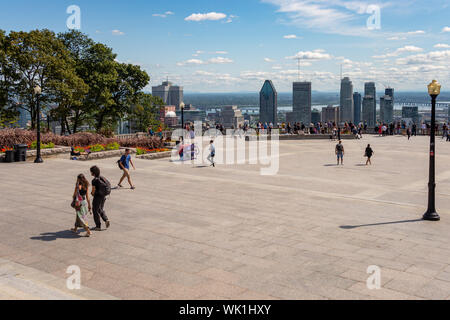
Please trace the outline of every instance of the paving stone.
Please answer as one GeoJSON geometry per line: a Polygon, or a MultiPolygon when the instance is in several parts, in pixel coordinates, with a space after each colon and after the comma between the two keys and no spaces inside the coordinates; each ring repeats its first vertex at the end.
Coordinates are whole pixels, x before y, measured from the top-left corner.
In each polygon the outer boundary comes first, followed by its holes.
{"type": "MultiPolygon", "coordinates": [[[[450,220],[443,218],[440,222],[430,223],[419,220],[426,207],[428,166],[426,156],[429,140],[425,137],[418,137],[409,142],[399,137],[378,138],[369,136],[360,141],[345,141],[347,165],[340,167],[326,165],[334,163],[333,146],[329,141],[281,141],[280,146],[280,168],[277,176],[261,176],[258,165],[220,165],[215,168],[197,168],[175,165],[166,159],[151,161],[136,159],[137,170],[132,172],[137,190],[114,190],[105,207],[112,223],[111,228],[103,232],[94,232],[90,239],[74,235],[69,230],[76,217],[69,204],[76,176],[81,172],[87,174],[92,163],[76,162],[57,157],[44,161],[37,172],[34,163],[0,165],[3,184],[10,186],[2,191],[3,205],[0,209],[0,260],[0,273],[11,273],[10,263],[29,268],[26,278],[20,279],[50,286],[53,282],[56,290],[65,282],[67,266],[76,264],[81,268],[83,285],[94,300],[95,294],[126,299],[217,299],[447,299],[450,268],[450,220]],[[368,291],[364,286],[370,264],[381,267],[382,290],[368,291]],[[359,166],[364,148],[370,142],[376,151],[373,167],[359,166]]],[[[450,186],[450,171],[446,169],[450,156],[448,145],[438,140],[437,177],[439,191],[436,202],[443,217],[450,216],[450,200],[445,192],[450,186]]],[[[114,183],[120,178],[115,164],[107,159],[94,161],[100,166],[103,174],[114,183]]],[[[37,298],[34,293],[24,293],[6,284],[0,290],[0,298],[37,298]]]]}

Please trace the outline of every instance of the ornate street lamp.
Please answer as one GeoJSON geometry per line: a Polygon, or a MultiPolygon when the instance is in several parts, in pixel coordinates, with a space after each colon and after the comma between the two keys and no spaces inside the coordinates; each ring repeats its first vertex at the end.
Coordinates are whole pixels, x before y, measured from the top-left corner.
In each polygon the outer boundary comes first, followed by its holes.
{"type": "Polygon", "coordinates": [[[40,124],[40,98],[42,91],[40,86],[36,85],[35,89],[34,87],[34,92],[36,96],[36,102],[37,106],[36,110],[37,130],[37,147],[36,158],[34,162],[35,163],[43,163],[43,161],[41,157],[41,145],[40,124]]]}
{"type": "Polygon", "coordinates": [[[435,191],[436,187],[435,178],[435,139],[436,105],[436,99],[440,92],[441,86],[435,79],[428,86],[428,91],[432,99],[431,127],[430,140],[430,152],[429,175],[429,182],[428,186],[429,190],[428,201],[428,208],[426,212],[423,217],[424,220],[435,221],[439,221],[440,217],[436,211],[435,206],[435,191]]]}

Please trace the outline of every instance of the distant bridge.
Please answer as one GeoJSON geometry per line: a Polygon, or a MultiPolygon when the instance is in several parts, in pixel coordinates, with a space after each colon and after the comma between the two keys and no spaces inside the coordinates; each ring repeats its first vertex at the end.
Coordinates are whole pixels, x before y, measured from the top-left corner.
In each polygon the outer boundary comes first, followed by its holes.
{"type": "MultiPolygon", "coordinates": [[[[421,103],[405,102],[401,102],[400,105],[408,107],[414,107],[416,106],[420,108],[431,108],[431,103],[421,103]]],[[[450,103],[441,103],[437,102],[436,105],[437,108],[445,108],[450,106],[450,103]]]]}

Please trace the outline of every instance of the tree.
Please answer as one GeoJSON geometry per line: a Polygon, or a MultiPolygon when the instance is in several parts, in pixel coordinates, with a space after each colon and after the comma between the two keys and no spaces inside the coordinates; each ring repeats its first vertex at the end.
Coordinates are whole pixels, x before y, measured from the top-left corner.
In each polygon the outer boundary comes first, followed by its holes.
{"type": "Polygon", "coordinates": [[[156,97],[149,94],[144,93],[140,93],[137,99],[137,103],[132,106],[130,112],[128,116],[128,120],[135,121],[138,131],[139,130],[145,133],[150,126],[156,127],[161,125],[160,118],[160,108],[165,105],[163,101],[160,97],[156,97]]]}
{"type": "Polygon", "coordinates": [[[85,83],[89,80],[89,74],[85,68],[87,61],[90,56],[89,51],[95,43],[95,42],[86,35],[76,30],[73,30],[68,32],[58,34],[58,38],[62,41],[69,52],[72,58],[75,62],[75,71],[78,79],[72,79],[71,88],[73,90],[66,91],[62,97],[64,102],[57,110],[53,111],[61,121],[68,125],[68,118],[70,117],[72,128],[72,133],[76,133],[78,129],[88,118],[92,112],[91,107],[86,101],[89,90],[89,86],[85,83]]]}
{"type": "Polygon", "coordinates": [[[86,51],[86,55],[82,65],[79,70],[79,74],[88,86],[89,90],[85,100],[84,101],[85,106],[89,112],[90,117],[93,121],[93,124],[99,132],[103,126],[106,113],[107,114],[106,110],[109,110],[115,103],[113,98],[112,89],[116,84],[118,77],[116,66],[117,62],[115,60],[116,56],[111,49],[104,45],[99,43],[95,43],[86,51]]]}
{"type": "Polygon", "coordinates": [[[121,118],[130,113],[130,106],[134,104],[138,101],[142,89],[149,83],[150,79],[147,73],[138,66],[130,64],[125,64],[116,62],[114,67],[117,73],[117,77],[113,85],[111,86],[110,91],[112,100],[112,104],[101,106],[96,114],[96,129],[99,130],[103,127],[105,120],[110,122],[109,124],[117,122],[121,118]]]}
{"type": "Polygon", "coordinates": [[[29,112],[31,116],[32,129],[35,129],[36,119],[36,97],[34,91],[34,86],[39,85],[42,90],[41,100],[43,105],[56,101],[58,97],[55,96],[55,92],[69,86],[71,81],[76,77],[74,69],[74,61],[71,57],[63,42],[56,38],[55,34],[48,30],[35,30],[28,32],[10,32],[9,36],[10,42],[9,60],[11,64],[12,69],[16,71],[18,77],[13,86],[13,93],[20,103],[20,106],[29,112]]]}
{"type": "Polygon", "coordinates": [[[13,102],[11,98],[11,87],[15,74],[8,60],[8,54],[10,45],[10,41],[3,30],[0,30],[0,127],[9,126],[13,124],[17,121],[18,113],[15,109],[13,102]]]}

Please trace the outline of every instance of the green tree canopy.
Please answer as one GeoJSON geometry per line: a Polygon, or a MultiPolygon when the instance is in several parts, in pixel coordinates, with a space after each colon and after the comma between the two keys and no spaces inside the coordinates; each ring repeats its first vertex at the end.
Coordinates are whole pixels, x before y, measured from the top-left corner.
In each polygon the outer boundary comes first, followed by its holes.
{"type": "Polygon", "coordinates": [[[75,70],[75,63],[62,41],[57,38],[54,32],[47,30],[34,30],[29,32],[16,32],[12,31],[9,35],[10,45],[9,60],[13,69],[17,71],[18,78],[14,84],[12,93],[20,103],[21,107],[29,112],[32,120],[32,128],[34,128],[36,123],[36,99],[34,91],[34,86],[39,85],[42,90],[42,103],[49,103],[56,101],[55,91],[61,90],[70,86],[70,82],[76,77],[75,70]]]}

